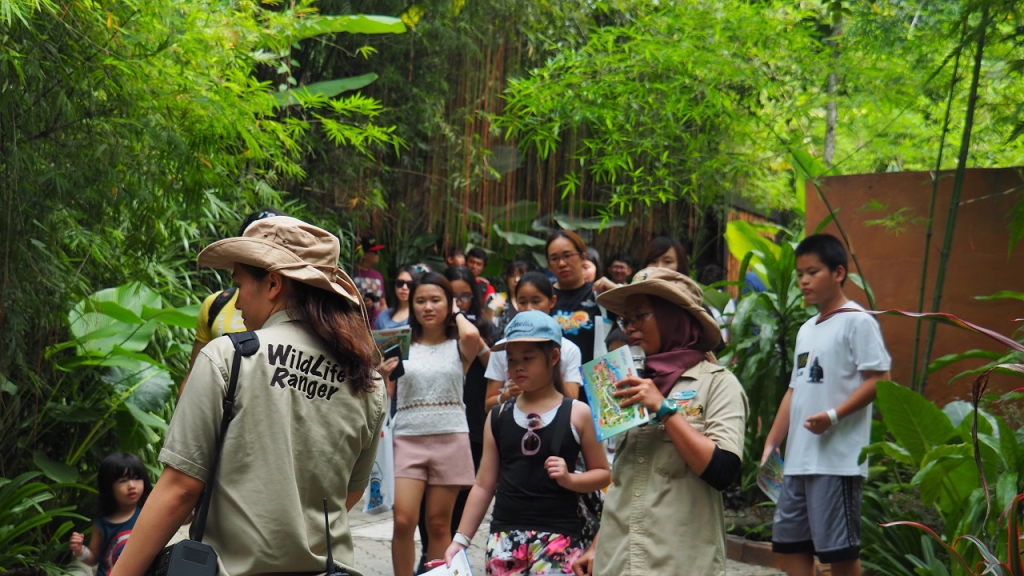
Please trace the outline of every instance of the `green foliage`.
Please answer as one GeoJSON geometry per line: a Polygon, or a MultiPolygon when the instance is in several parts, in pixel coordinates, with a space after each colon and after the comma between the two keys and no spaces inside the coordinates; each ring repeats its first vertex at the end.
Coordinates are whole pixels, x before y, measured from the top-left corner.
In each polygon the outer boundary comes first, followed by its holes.
{"type": "Polygon", "coordinates": [[[20,566],[37,568],[48,574],[56,575],[64,573],[59,566],[46,560],[40,560],[40,556],[50,556],[53,550],[66,548],[65,538],[73,526],[71,518],[88,521],[86,517],[74,513],[75,505],[44,509],[43,505],[55,497],[53,489],[61,486],[49,486],[36,480],[39,472],[27,472],[11,479],[0,477],[0,569],[8,571],[20,566]],[[60,518],[68,518],[58,529],[46,536],[42,531],[43,527],[60,518]]]}
{"type": "Polygon", "coordinates": [[[797,283],[793,245],[786,241],[779,245],[772,244],[751,229],[744,240],[751,248],[743,260],[740,273],[742,279],[752,259],[757,257],[761,262],[761,273],[768,289],[763,292],[747,291],[740,280],[741,292],[732,320],[730,342],[719,360],[731,369],[743,385],[749,400],[743,475],[745,487],[752,488],[763,448],[782,399],[789,387],[796,337],[800,327],[811,315],[804,307],[803,297],[797,283]]]}

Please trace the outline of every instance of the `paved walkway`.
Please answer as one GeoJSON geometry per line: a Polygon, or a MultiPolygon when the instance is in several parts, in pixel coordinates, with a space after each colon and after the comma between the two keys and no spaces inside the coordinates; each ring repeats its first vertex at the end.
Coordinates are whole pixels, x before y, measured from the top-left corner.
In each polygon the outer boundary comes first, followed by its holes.
{"type": "MultiPolygon", "coordinates": [[[[350,514],[350,522],[354,543],[357,567],[367,576],[393,576],[391,556],[392,518],[390,513],[377,516],[369,516],[355,509],[350,514]]],[[[488,531],[487,526],[482,526],[473,540],[473,545],[467,552],[473,567],[475,576],[484,576],[484,546],[488,531]]],[[[727,571],[730,576],[774,576],[782,574],[775,570],[729,561],[727,571]]],[[[679,574],[684,576],[685,570],[680,566],[679,574]]]]}

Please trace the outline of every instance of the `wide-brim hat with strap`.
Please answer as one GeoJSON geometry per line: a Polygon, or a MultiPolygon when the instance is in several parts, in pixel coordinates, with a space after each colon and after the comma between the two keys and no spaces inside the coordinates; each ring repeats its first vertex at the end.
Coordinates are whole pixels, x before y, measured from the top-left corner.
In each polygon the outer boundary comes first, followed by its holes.
{"type": "Polygon", "coordinates": [[[652,267],[643,269],[635,274],[630,284],[606,291],[597,297],[598,304],[621,316],[626,313],[626,299],[630,296],[640,294],[659,297],[687,311],[700,323],[701,335],[697,346],[703,351],[713,350],[721,341],[721,334],[719,325],[703,306],[703,289],[688,276],[667,268],[652,267]]]}
{"type": "Polygon", "coordinates": [[[272,272],[276,272],[287,278],[339,295],[359,308],[363,309],[363,300],[353,280],[338,265],[340,247],[338,238],[322,229],[292,217],[276,216],[255,221],[247,228],[242,236],[224,239],[213,243],[200,252],[197,262],[203,266],[222,269],[231,269],[237,263],[250,265],[272,272]]]}

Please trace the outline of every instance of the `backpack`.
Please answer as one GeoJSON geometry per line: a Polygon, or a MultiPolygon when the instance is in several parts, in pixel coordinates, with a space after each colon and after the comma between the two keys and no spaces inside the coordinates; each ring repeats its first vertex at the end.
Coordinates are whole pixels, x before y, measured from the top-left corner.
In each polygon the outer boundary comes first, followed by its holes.
{"type": "Polygon", "coordinates": [[[209,310],[207,322],[209,328],[212,330],[215,320],[224,307],[234,296],[237,291],[237,287],[233,287],[221,292],[213,301],[209,310]]]}

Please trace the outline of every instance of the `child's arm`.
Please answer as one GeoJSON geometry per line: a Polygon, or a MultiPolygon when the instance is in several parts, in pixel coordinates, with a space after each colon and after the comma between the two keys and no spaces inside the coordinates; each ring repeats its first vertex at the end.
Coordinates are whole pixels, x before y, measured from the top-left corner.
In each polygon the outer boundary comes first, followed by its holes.
{"type": "MultiPolygon", "coordinates": [[[[866,407],[876,398],[876,385],[879,380],[890,380],[890,373],[886,371],[863,371],[865,379],[862,383],[846,400],[835,407],[836,422],[866,407]]],[[[826,411],[809,416],[803,426],[815,434],[822,434],[833,425],[831,416],[826,411]]]]}
{"type": "Polygon", "coordinates": [[[793,389],[789,387],[781,402],[770,431],[766,439],[761,461],[762,467],[768,460],[774,451],[778,448],[788,435],[789,428],[790,412],[793,389]]]}
{"type": "MultiPolygon", "coordinates": [[[[468,541],[472,539],[481,524],[494,495],[498,481],[499,469],[499,460],[495,440],[491,432],[491,413],[489,412],[484,425],[484,443],[480,466],[478,470],[475,482],[468,496],[459,526],[456,538],[461,535],[468,541]]],[[[466,547],[454,540],[445,553],[445,561],[449,566],[453,557],[466,547]]]]}
{"type": "Polygon", "coordinates": [[[91,538],[87,548],[84,544],[84,535],[73,531],[70,542],[70,548],[75,558],[89,566],[97,566],[102,544],[101,537],[101,532],[98,526],[94,522],[91,538]],[[84,558],[80,557],[85,554],[84,558]]]}
{"type": "Polygon", "coordinates": [[[569,470],[563,458],[553,456],[546,459],[545,466],[550,477],[562,487],[575,492],[586,493],[605,488],[612,481],[606,453],[603,446],[597,441],[590,408],[581,402],[574,402],[572,406],[571,419],[580,436],[580,445],[587,468],[587,472],[577,473],[569,470]]]}

